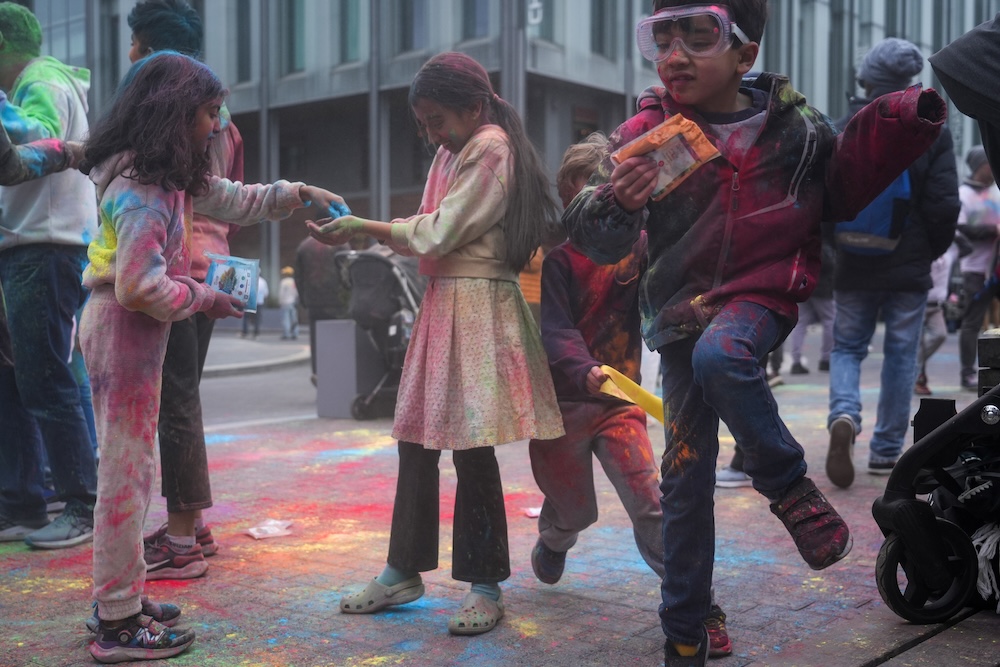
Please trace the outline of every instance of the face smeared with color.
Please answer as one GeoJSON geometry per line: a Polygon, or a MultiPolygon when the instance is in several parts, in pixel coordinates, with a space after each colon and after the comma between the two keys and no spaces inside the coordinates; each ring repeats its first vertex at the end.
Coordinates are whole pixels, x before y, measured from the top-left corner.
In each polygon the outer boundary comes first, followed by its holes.
{"type": "Polygon", "coordinates": [[[477,128],[483,124],[483,117],[478,106],[474,109],[457,111],[425,98],[419,98],[413,106],[413,111],[422,134],[428,141],[445,149],[454,154],[460,152],[477,128]]]}
{"type": "Polygon", "coordinates": [[[220,98],[201,104],[195,114],[192,130],[192,147],[201,153],[206,152],[213,137],[221,131],[219,111],[223,100],[220,98]]]}

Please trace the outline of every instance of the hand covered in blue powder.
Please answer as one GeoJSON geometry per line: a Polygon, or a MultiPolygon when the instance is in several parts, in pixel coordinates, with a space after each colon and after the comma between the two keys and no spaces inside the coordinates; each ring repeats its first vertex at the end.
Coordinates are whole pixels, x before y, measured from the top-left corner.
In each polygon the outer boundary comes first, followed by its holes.
{"type": "Polygon", "coordinates": [[[334,201],[329,205],[328,210],[332,218],[338,218],[351,215],[352,213],[351,209],[344,203],[334,201]]]}

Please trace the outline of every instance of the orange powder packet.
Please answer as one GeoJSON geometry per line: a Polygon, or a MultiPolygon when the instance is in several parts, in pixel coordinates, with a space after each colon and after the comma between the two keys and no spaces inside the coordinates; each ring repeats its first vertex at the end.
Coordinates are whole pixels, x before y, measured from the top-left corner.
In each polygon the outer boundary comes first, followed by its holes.
{"type": "Polygon", "coordinates": [[[657,182],[650,199],[659,201],[677,187],[698,168],[721,154],[694,122],[678,114],[672,117],[626,144],[610,156],[616,165],[632,156],[646,156],[656,161],[659,167],[657,182]]]}

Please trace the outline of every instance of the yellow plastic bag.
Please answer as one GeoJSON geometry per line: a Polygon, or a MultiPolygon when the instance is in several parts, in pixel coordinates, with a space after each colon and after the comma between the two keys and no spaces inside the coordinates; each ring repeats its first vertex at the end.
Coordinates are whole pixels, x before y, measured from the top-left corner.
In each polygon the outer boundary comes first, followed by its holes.
{"type": "Polygon", "coordinates": [[[656,185],[651,196],[652,200],[659,201],[677,187],[698,168],[709,161],[721,155],[714,145],[694,122],[678,114],[673,116],[620,148],[610,156],[613,162],[619,164],[631,156],[646,156],[656,161],[659,167],[659,172],[656,185]]]}
{"type": "Polygon", "coordinates": [[[662,400],[644,389],[626,376],[610,366],[602,365],[601,369],[609,378],[600,388],[601,392],[632,403],[637,405],[659,422],[664,423],[664,409],[662,400]]]}

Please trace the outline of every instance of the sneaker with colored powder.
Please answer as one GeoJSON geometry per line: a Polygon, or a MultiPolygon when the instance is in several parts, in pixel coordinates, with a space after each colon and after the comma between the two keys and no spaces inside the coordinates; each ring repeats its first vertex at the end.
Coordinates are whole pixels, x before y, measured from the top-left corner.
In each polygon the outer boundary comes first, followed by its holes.
{"type": "Polygon", "coordinates": [[[13,521],[0,513],[0,543],[21,541],[34,532],[44,527],[49,523],[47,518],[34,521],[13,521]]]}
{"type": "Polygon", "coordinates": [[[30,547],[45,549],[58,549],[71,547],[93,540],[93,509],[78,500],[70,500],[66,505],[62,513],[54,520],[46,526],[27,535],[24,540],[30,547]]]}
{"type": "MultiPolygon", "coordinates": [[[[207,524],[196,530],[195,537],[197,543],[202,547],[203,556],[207,558],[216,554],[219,549],[219,544],[215,541],[210,528],[207,524]]],[[[153,533],[144,537],[144,542],[147,547],[163,540],[167,533],[167,524],[165,523],[153,533]]]]}
{"type": "MultiPolygon", "coordinates": [[[[141,598],[142,608],[141,613],[149,617],[167,627],[172,627],[176,625],[181,614],[181,610],[178,606],[167,603],[155,603],[149,600],[144,594],[141,598]]],[[[93,602],[92,607],[93,611],[91,616],[86,620],[85,624],[89,632],[96,634],[98,632],[100,623],[98,612],[97,602],[93,602]]]]}
{"type": "Polygon", "coordinates": [[[732,643],[729,637],[725,622],[726,620],[726,615],[718,605],[713,604],[708,617],[704,621],[709,641],[708,657],[713,658],[724,657],[732,654],[732,643]]]}
{"type": "Polygon", "coordinates": [[[100,663],[115,663],[139,660],[157,660],[175,656],[187,649],[193,642],[196,636],[193,629],[178,630],[169,628],[143,614],[138,614],[122,622],[114,622],[100,621],[96,636],[89,646],[90,653],[100,663]]]}
{"type": "Polygon", "coordinates": [[[803,477],[780,500],[771,504],[770,509],[782,522],[793,539],[801,556],[812,569],[821,570],[842,559],[850,552],[853,542],[848,525],[808,477],[803,477]]]}
{"type": "Polygon", "coordinates": [[[169,579],[190,579],[202,576],[208,569],[201,546],[196,542],[188,552],[182,553],[176,549],[165,536],[152,544],[146,544],[144,552],[147,572],[146,581],[169,579]]]}

